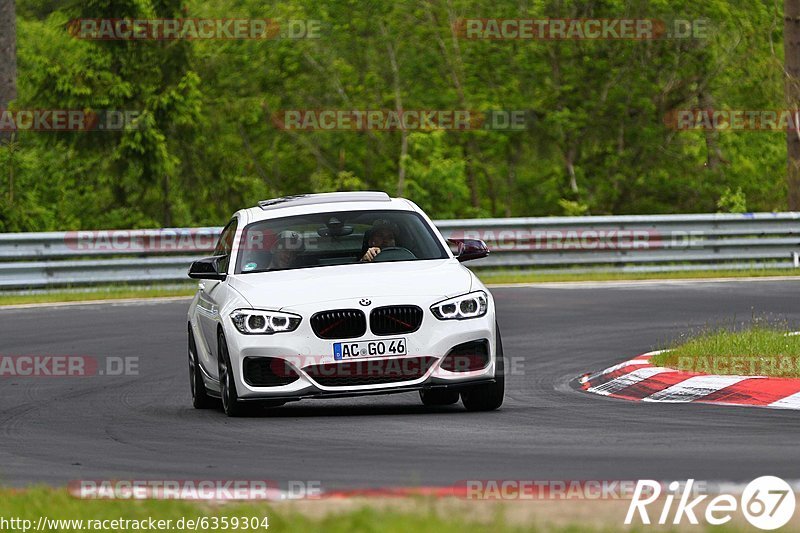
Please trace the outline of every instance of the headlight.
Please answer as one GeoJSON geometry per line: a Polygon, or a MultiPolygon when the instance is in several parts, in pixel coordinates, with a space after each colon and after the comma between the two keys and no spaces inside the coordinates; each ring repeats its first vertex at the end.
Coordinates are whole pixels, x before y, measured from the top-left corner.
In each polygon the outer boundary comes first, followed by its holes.
{"type": "Polygon", "coordinates": [[[432,313],[440,320],[447,320],[454,319],[458,320],[481,317],[486,314],[488,307],[488,299],[486,293],[482,291],[478,291],[441,301],[431,306],[432,313]]]}
{"type": "Polygon", "coordinates": [[[301,321],[301,317],[293,314],[274,311],[260,310],[239,309],[232,312],[230,316],[237,330],[244,334],[269,334],[294,331],[299,325],[301,321]]]}

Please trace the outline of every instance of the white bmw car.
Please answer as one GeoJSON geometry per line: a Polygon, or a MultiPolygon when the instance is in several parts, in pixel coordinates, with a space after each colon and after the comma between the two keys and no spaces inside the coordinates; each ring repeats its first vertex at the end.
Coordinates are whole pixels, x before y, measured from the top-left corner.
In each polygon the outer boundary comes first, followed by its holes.
{"type": "Polygon", "coordinates": [[[461,261],[484,257],[490,252],[482,241],[462,239],[446,241],[422,210],[410,201],[377,192],[343,192],[292,196],[259,202],[258,206],[236,212],[223,231],[213,256],[192,263],[188,276],[201,281],[188,313],[188,349],[192,399],[196,409],[221,405],[229,416],[245,415],[251,406],[274,406],[306,398],[327,398],[418,391],[424,405],[449,405],[461,399],[467,410],[482,411],[500,408],[504,395],[503,351],[491,293],[461,261]]]}

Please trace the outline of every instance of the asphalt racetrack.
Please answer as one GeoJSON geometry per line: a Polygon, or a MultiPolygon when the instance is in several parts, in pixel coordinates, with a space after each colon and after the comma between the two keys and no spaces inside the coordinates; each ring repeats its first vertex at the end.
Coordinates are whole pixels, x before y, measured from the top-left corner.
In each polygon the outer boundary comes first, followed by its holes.
{"type": "Polygon", "coordinates": [[[494,288],[509,372],[505,405],[494,413],[468,413],[460,406],[424,409],[416,393],[348,399],[293,402],[254,418],[230,419],[218,410],[202,411],[191,409],[186,354],[186,312],[189,300],[0,310],[0,355],[77,355],[139,358],[139,375],[119,377],[0,377],[0,483],[17,486],[39,483],[61,485],[76,479],[242,479],[320,481],[323,489],[423,485],[447,486],[468,479],[578,480],[687,479],[746,481],[765,474],[800,479],[800,412],[706,405],[644,404],[609,399],[573,390],[569,382],[586,371],[598,370],[650,350],[689,329],[764,316],[787,319],[793,327],[800,325],[800,281],[721,282],[494,288]]]}

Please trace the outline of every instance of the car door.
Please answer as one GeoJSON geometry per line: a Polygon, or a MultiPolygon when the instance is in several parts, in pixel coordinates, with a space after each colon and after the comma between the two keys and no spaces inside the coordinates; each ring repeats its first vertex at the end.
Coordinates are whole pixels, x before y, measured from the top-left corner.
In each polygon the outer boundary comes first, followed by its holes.
{"type": "MultiPolygon", "coordinates": [[[[218,376],[217,359],[217,326],[221,320],[219,310],[225,300],[227,292],[227,281],[203,280],[199,285],[199,294],[197,307],[198,315],[198,322],[206,349],[200,355],[200,361],[207,373],[214,377],[218,376]]],[[[214,256],[223,256],[227,257],[220,262],[220,272],[229,273],[232,248],[238,224],[238,219],[234,218],[224,227],[214,251],[214,256]]]]}

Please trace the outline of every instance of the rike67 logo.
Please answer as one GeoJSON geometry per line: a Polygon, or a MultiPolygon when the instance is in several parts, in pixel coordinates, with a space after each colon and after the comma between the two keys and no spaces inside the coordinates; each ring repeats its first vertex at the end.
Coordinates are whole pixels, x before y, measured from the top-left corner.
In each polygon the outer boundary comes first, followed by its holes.
{"type": "MultiPolygon", "coordinates": [[[[796,503],[794,491],[788,483],[780,478],[772,476],[762,476],[750,482],[741,493],[740,499],[730,494],[720,494],[705,502],[705,511],[701,515],[709,525],[723,525],[730,521],[734,513],[741,512],[751,525],[762,530],[774,530],[786,525],[794,514],[796,503]]],[[[638,480],[624,523],[628,525],[632,524],[637,514],[643,524],[651,524],[651,518],[647,510],[658,512],[657,505],[649,506],[663,499],[663,506],[659,515],[652,517],[660,525],[672,524],[679,525],[686,518],[690,524],[697,525],[700,504],[708,498],[707,494],[696,495],[697,491],[693,490],[694,480],[690,479],[682,486],[677,480],[670,483],[666,494],[662,499],[662,486],[658,481],[646,480],[638,480]]]]}

